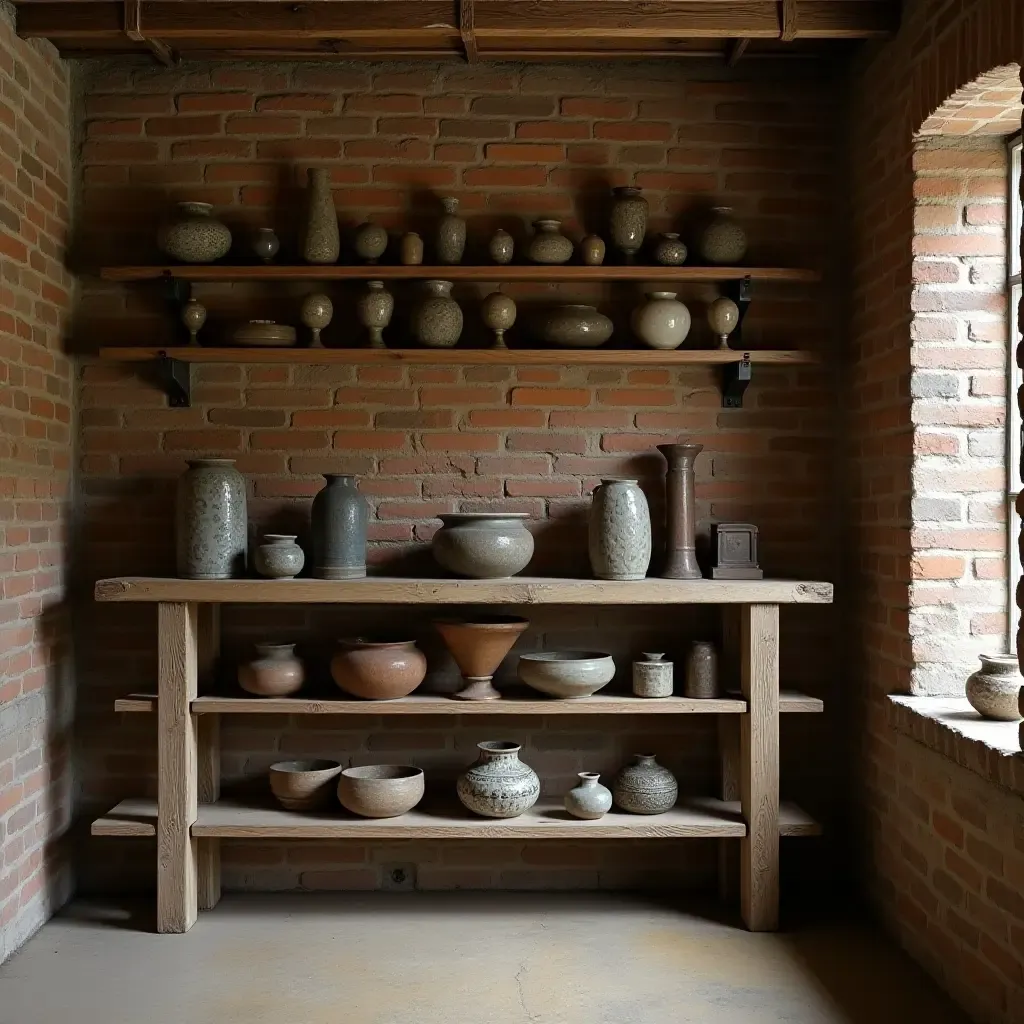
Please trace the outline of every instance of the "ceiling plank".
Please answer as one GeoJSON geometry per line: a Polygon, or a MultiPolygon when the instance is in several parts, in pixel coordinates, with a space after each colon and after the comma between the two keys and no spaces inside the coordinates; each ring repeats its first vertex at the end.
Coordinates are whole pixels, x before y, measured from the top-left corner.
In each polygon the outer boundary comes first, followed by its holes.
{"type": "Polygon", "coordinates": [[[167,67],[173,67],[177,62],[177,58],[169,47],[161,41],[147,37],[142,31],[141,16],[141,8],[142,0],[124,0],[125,33],[131,41],[144,43],[158,60],[167,67]]]}

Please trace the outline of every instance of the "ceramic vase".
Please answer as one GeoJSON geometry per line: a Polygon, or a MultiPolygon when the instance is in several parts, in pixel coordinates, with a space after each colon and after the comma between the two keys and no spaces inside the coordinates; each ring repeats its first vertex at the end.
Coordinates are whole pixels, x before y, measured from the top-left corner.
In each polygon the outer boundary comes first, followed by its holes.
{"type": "Polygon", "coordinates": [[[266,227],[256,229],[251,238],[251,247],[255,256],[265,263],[270,263],[277,254],[280,248],[280,242],[274,230],[266,227]]]}
{"type": "Polygon", "coordinates": [[[599,266],[603,264],[606,253],[606,245],[603,239],[596,235],[587,235],[582,240],[579,245],[581,262],[588,266],[599,266]]]}
{"type": "Polygon", "coordinates": [[[234,468],[234,459],[200,459],[188,461],[188,470],[179,478],[176,499],[176,556],[178,577],[189,579],[225,579],[245,574],[247,539],[246,481],[234,468]]]}
{"type": "Polygon", "coordinates": [[[499,228],[491,238],[488,249],[490,257],[495,264],[504,265],[511,263],[514,255],[514,240],[508,232],[499,228]]]}
{"type": "Polygon", "coordinates": [[[262,697],[281,697],[293,694],[300,690],[305,680],[305,670],[302,662],[294,653],[295,644],[255,644],[257,657],[239,666],[237,676],[240,687],[248,693],[262,697]]]}
{"type": "Polygon", "coordinates": [[[295,535],[265,534],[262,543],[257,546],[253,560],[256,571],[262,576],[273,579],[285,579],[294,577],[303,569],[305,557],[295,535]]]}
{"type": "Polygon", "coordinates": [[[464,220],[457,215],[459,200],[453,197],[444,197],[442,201],[445,212],[437,228],[435,247],[439,265],[456,265],[460,263],[464,253],[466,241],[466,225],[464,220]]]}
{"type": "Polygon", "coordinates": [[[390,324],[394,308],[394,298],[385,288],[383,280],[372,280],[367,283],[367,290],[359,299],[357,310],[360,324],[368,330],[370,338],[370,347],[381,349],[385,347],[382,330],[390,324]]]}
{"type": "Polygon", "coordinates": [[[606,479],[594,490],[589,522],[588,544],[591,567],[596,578],[610,580],[644,580],[650,562],[652,546],[650,513],[646,497],[635,480],[606,479]]]}
{"type": "Polygon", "coordinates": [[[994,655],[980,655],[981,668],[970,676],[966,683],[966,696],[972,706],[983,718],[1004,721],[1017,721],[1021,716],[1018,704],[1021,688],[1024,684],[1015,655],[1009,654],[994,655]]]}
{"type": "Polygon", "coordinates": [[[611,791],[600,783],[600,774],[591,772],[582,772],[577,774],[581,782],[564,796],[564,805],[567,812],[574,817],[586,820],[595,820],[604,816],[611,808],[613,800],[611,791]]]}
{"type": "Polygon", "coordinates": [[[385,228],[371,222],[365,222],[357,228],[354,241],[354,246],[357,256],[367,264],[376,264],[386,251],[388,236],[385,228]]]}
{"type": "Polygon", "coordinates": [[[701,579],[702,575],[696,556],[695,476],[694,471],[695,459],[704,448],[701,444],[658,444],[657,449],[664,456],[667,464],[666,487],[666,561],[660,575],[663,579],[701,579]]]}
{"type": "Polygon", "coordinates": [[[535,804],[540,794],[540,783],[537,774],[528,766],[519,760],[520,745],[509,741],[487,741],[477,744],[480,753],[477,761],[457,779],[457,794],[462,804],[472,812],[485,817],[508,818],[520,815],[535,804]]]}
{"type": "Polygon", "coordinates": [[[432,549],[435,560],[443,567],[456,575],[474,578],[505,578],[516,574],[526,568],[534,552],[534,538],[524,524],[530,517],[525,513],[446,513],[438,515],[443,525],[432,537],[432,549]]]}
{"type": "Polygon", "coordinates": [[[738,264],[746,253],[747,247],[746,235],[742,227],[733,219],[731,207],[719,206],[713,208],[713,217],[701,233],[699,244],[699,252],[705,262],[717,265],[727,265],[738,264]]]}
{"type": "Polygon", "coordinates": [[[355,475],[325,474],[326,485],[314,497],[311,514],[312,575],[319,579],[340,580],[366,577],[366,543],[368,516],[368,505],[358,490],[355,475]]]}
{"type": "Polygon", "coordinates": [[[303,258],[310,264],[323,265],[336,263],[340,253],[340,235],[337,216],[330,184],[330,171],[322,168],[309,168],[308,173],[308,208],[302,248],[303,258]]]}
{"type": "Polygon", "coordinates": [[[310,347],[318,348],[323,347],[321,337],[321,331],[329,325],[333,317],[333,303],[327,295],[320,293],[314,293],[305,297],[300,308],[300,320],[311,332],[310,347]]]}
{"type": "Polygon", "coordinates": [[[534,222],[535,232],[529,243],[527,255],[533,263],[548,265],[558,265],[566,263],[571,259],[573,252],[572,242],[560,233],[560,219],[541,219],[534,222]]]}
{"type": "Polygon", "coordinates": [[[529,626],[528,620],[510,616],[479,617],[471,622],[441,620],[434,623],[459,669],[464,683],[463,688],[452,696],[465,700],[497,700],[502,696],[492,683],[494,674],[519,637],[529,626]]]}
{"type": "Polygon", "coordinates": [[[481,310],[484,323],[494,334],[494,348],[503,349],[507,347],[504,339],[505,331],[509,329],[514,325],[516,317],[516,304],[512,298],[500,292],[491,292],[483,301],[481,310]]]}
{"type": "Polygon", "coordinates": [[[672,696],[674,683],[673,676],[673,664],[664,660],[664,653],[646,653],[642,654],[642,660],[633,662],[632,681],[632,691],[635,696],[647,698],[663,698],[672,696]]]}
{"type": "Polygon", "coordinates": [[[400,260],[403,265],[409,266],[422,265],[424,257],[424,245],[421,236],[414,232],[408,232],[402,236],[400,246],[400,260]]]}
{"type": "Polygon", "coordinates": [[[206,322],[207,316],[207,309],[194,298],[190,298],[181,308],[181,321],[189,332],[190,338],[189,344],[195,346],[199,345],[197,334],[206,322]]]}
{"type": "Polygon", "coordinates": [[[535,320],[536,331],[541,340],[550,345],[569,348],[596,348],[607,342],[613,332],[613,324],[610,318],[599,312],[592,305],[570,304],[542,312],[535,320]]]}
{"type": "Polygon", "coordinates": [[[722,296],[713,301],[708,307],[707,314],[707,321],[712,331],[718,340],[720,349],[729,349],[729,337],[740,323],[740,313],[738,305],[730,298],[722,296]]]}
{"type": "Polygon", "coordinates": [[[427,659],[412,640],[388,641],[381,642],[362,638],[352,638],[339,641],[339,650],[331,660],[330,671],[335,683],[347,693],[367,700],[392,700],[406,696],[418,687],[425,677],[427,668],[427,659]]]}
{"type": "Polygon", "coordinates": [[[638,187],[618,187],[613,190],[614,198],[611,211],[610,232],[612,241],[621,252],[626,263],[632,263],[635,256],[642,246],[645,238],[648,215],[648,204],[638,187]]]}
{"type": "Polygon", "coordinates": [[[660,235],[654,251],[655,260],[662,266],[680,266],[685,263],[688,253],[687,246],[681,241],[678,233],[672,232],[665,232],[660,235]]]}
{"type": "Polygon", "coordinates": [[[706,641],[694,641],[690,646],[687,657],[684,693],[686,697],[696,699],[713,699],[719,695],[718,674],[718,654],[714,644],[706,641]]]}
{"type": "Polygon", "coordinates": [[[670,350],[678,348],[688,335],[691,324],[690,314],[685,304],[676,299],[676,292],[657,291],[649,293],[645,302],[634,310],[632,317],[632,327],[639,339],[650,348],[660,350],[670,350]]]}
{"type": "Polygon", "coordinates": [[[161,226],[158,233],[158,244],[161,251],[175,259],[192,264],[210,263],[227,255],[231,245],[231,233],[227,227],[212,217],[212,204],[198,202],[179,202],[177,206],[177,215],[169,222],[161,226]]]}
{"type": "Polygon", "coordinates": [[[424,283],[429,295],[414,308],[411,323],[412,333],[418,342],[426,347],[439,348],[450,348],[457,344],[463,330],[463,314],[458,304],[451,296],[452,282],[440,280],[429,280],[424,283]]]}
{"type": "Polygon", "coordinates": [[[642,754],[635,756],[632,764],[622,769],[614,781],[612,789],[615,805],[626,812],[637,814],[658,814],[667,812],[675,805],[678,795],[678,785],[672,773],[657,763],[654,755],[642,754]]]}

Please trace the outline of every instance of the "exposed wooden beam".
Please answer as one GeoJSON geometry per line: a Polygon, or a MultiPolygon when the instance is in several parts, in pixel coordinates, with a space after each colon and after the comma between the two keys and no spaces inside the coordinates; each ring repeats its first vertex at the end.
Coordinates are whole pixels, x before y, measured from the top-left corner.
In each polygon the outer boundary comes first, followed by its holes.
{"type": "Polygon", "coordinates": [[[781,0],[780,9],[780,39],[786,42],[792,41],[796,38],[798,29],[798,17],[797,0],[781,0]]]}
{"type": "Polygon", "coordinates": [[[460,32],[467,62],[475,64],[478,60],[478,55],[475,31],[475,21],[474,0],[460,0],[459,4],[460,24],[460,32]]]}
{"type": "Polygon", "coordinates": [[[739,38],[731,41],[728,46],[726,53],[726,62],[728,67],[734,67],[742,57],[750,44],[750,38],[739,38]]]}
{"type": "Polygon", "coordinates": [[[142,30],[142,19],[141,14],[142,0],[124,0],[124,11],[125,33],[131,41],[144,43],[161,63],[169,67],[174,66],[178,60],[169,47],[159,40],[147,37],[142,30]]]}

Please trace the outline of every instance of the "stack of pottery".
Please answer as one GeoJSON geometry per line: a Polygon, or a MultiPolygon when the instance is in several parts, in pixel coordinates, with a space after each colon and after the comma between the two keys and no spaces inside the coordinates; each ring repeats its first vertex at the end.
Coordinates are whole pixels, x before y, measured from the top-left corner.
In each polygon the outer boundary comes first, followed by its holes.
{"type": "Polygon", "coordinates": [[[435,560],[443,567],[456,575],[474,578],[503,578],[513,576],[527,567],[534,552],[534,538],[526,528],[525,521],[531,517],[525,513],[447,513],[439,516],[443,526],[432,537],[432,549],[435,560]]]}
{"type": "Polygon", "coordinates": [[[519,760],[520,745],[510,741],[487,741],[477,744],[480,753],[476,762],[457,779],[457,794],[460,801],[471,812],[489,818],[510,818],[522,814],[535,804],[540,794],[540,783],[537,774],[528,766],[519,760]]]}
{"type": "Polygon", "coordinates": [[[377,641],[364,638],[352,638],[339,641],[339,650],[331,660],[330,669],[332,677],[337,685],[349,694],[369,700],[392,700],[407,696],[419,686],[426,674],[427,660],[412,640],[397,640],[377,641]]]}

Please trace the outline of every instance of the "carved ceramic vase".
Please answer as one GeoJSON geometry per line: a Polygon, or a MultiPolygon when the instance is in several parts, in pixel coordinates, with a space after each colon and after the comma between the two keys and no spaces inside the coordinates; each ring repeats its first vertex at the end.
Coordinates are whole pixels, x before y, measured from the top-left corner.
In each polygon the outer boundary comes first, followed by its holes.
{"type": "Polygon", "coordinates": [[[181,308],[181,321],[189,332],[190,338],[189,344],[195,346],[199,344],[197,334],[206,322],[207,316],[207,308],[194,298],[190,298],[181,308]]]}
{"type": "Polygon", "coordinates": [[[500,292],[491,292],[483,301],[481,308],[482,317],[485,324],[494,334],[494,347],[503,349],[507,347],[504,338],[505,332],[514,325],[516,317],[516,304],[512,298],[500,292]]]}
{"type": "Polygon", "coordinates": [[[326,485],[314,497],[311,514],[312,575],[318,579],[342,580],[366,577],[366,543],[368,516],[368,505],[358,490],[355,475],[325,474],[326,485]]]}
{"type": "Polygon", "coordinates": [[[376,264],[386,251],[389,236],[384,228],[371,222],[365,222],[357,228],[354,241],[354,245],[357,256],[368,264],[376,264]]]}
{"type": "Polygon", "coordinates": [[[439,348],[450,348],[456,346],[463,330],[463,314],[458,304],[451,296],[452,282],[440,280],[429,280],[424,283],[429,295],[414,308],[411,323],[412,333],[418,342],[426,347],[439,348]]]}
{"type": "Polygon", "coordinates": [[[571,259],[573,252],[572,242],[560,233],[560,219],[541,219],[534,222],[535,232],[529,243],[527,254],[531,261],[538,264],[557,265],[566,263],[571,259]]]}
{"type": "Polygon", "coordinates": [[[199,459],[188,461],[189,469],[179,478],[176,499],[176,557],[178,577],[189,579],[225,579],[241,575],[245,572],[247,543],[247,512],[245,479],[234,468],[234,459],[199,459]]]}
{"type": "Polygon", "coordinates": [[[632,679],[632,691],[635,696],[647,698],[663,698],[672,696],[674,683],[673,676],[673,663],[665,661],[665,653],[650,653],[644,652],[641,660],[633,662],[632,679]]]}
{"type": "Polygon", "coordinates": [[[321,331],[329,325],[333,317],[333,303],[327,295],[320,293],[314,293],[305,297],[300,308],[300,320],[311,332],[310,347],[322,348],[321,331]]]}
{"type": "Polygon", "coordinates": [[[610,224],[610,232],[613,243],[622,253],[626,262],[631,263],[643,244],[646,232],[649,205],[638,187],[618,187],[613,190],[614,199],[612,205],[610,224]]]}
{"type": "Polygon", "coordinates": [[[599,312],[591,305],[571,304],[558,307],[541,313],[536,319],[536,331],[541,340],[552,346],[571,348],[596,348],[608,341],[614,331],[611,319],[599,312]]]}
{"type": "Polygon", "coordinates": [[[514,253],[514,240],[508,232],[499,228],[491,238],[488,249],[490,257],[495,264],[504,265],[511,263],[514,253]]]}
{"type": "Polygon", "coordinates": [[[564,796],[564,805],[567,812],[574,817],[586,820],[595,820],[601,818],[611,809],[613,800],[611,791],[600,783],[600,774],[591,772],[582,772],[577,774],[581,782],[564,796]]]}
{"type": "Polygon", "coordinates": [[[337,216],[330,184],[330,171],[322,168],[309,168],[308,173],[309,191],[307,217],[303,239],[302,254],[307,263],[320,265],[337,263],[340,251],[340,235],[337,216]]]}
{"type": "Polygon", "coordinates": [[[1005,721],[1016,721],[1021,718],[1018,703],[1021,688],[1024,684],[1015,655],[1009,654],[994,655],[980,655],[981,668],[969,677],[966,684],[966,696],[973,708],[984,718],[1005,721]]]}
{"type": "Polygon", "coordinates": [[[678,233],[672,232],[666,232],[661,234],[654,251],[655,258],[659,264],[666,266],[680,266],[685,263],[688,253],[687,246],[681,241],[678,233]]]}
{"type": "Polygon", "coordinates": [[[657,764],[655,755],[640,754],[634,756],[634,763],[622,769],[614,781],[612,789],[615,805],[624,811],[636,814],[658,814],[667,812],[675,805],[678,795],[678,786],[675,778],[669,770],[657,764]]]}
{"type": "Polygon", "coordinates": [[[686,697],[696,699],[713,699],[719,695],[718,656],[715,645],[707,641],[695,641],[691,643],[686,662],[686,675],[684,693],[686,697]]]}
{"type": "Polygon", "coordinates": [[[746,234],[740,225],[733,219],[731,207],[720,206],[713,208],[714,217],[706,226],[700,236],[699,249],[702,259],[711,264],[722,265],[738,264],[746,253],[747,247],[746,234]]]}
{"type": "Polygon", "coordinates": [[[456,575],[473,578],[504,578],[517,574],[527,567],[534,552],[534,538],[524,524],[531,517],[525,513],[447,513],[439,515],[443,526],[432,537],[432,549],[435,560],[443,567],[456,575]]]}
{"type": "Polygon", "coordinates": [[[724,349],[729,348],[728,338],[739,324],[740,316],[738,305],[730,298],[723,296],[716,299],[708,306],[707,315],[707,320],[711,330],[719,342],[719,348],[724,349]]]}
{"type": "Polygon", "coordinates": [[[690,314],[685,304],[676,299],[676,292],[657,291],[649,293],[645,302],[634,310],[632,317],[632,327],[638,338],[650,348],[660,350],[670,350],[678,348],[687,337],[691,324],[690,314]]]}
{"type": "Polygon", "coordinates": [[[457,779],[457,794],[462,804],[472,812],[485,817],[508,818],[520,815],[535,804],[540,794],[540,783],[537,774],[528,766],[519,760],[520,745],[509,741],[484,741],[477,745],[480,752],[478,760],[457,779]]]}
{"type": "Polygon", "coordinates": [[[408,232],[402,236],[400,246],[400,260],[402,264],[407,266],[422,265],[424,257],[424,245],[421,236],[414,232],[408,232]]]}
{"type": "Polygon", "coordinates": [[[212,204],[199,202],[182,202],[177,205],[177,217],[160,227],[158,234],[158,244],[161,251],[175,259],[192,264],[210,263],[227,255],[231,245],[231,233],[227,227],[212,217],[212,204]]]}
{"type": "Polygon", "coordinates": [[[666,485],[666,561],[659,576],[670,579],[699,579],[703,576],[696,557],[695,460],[703,449],[701,444],[676,443],[656,446],[667,462],[666,485]]]}
{"type": "Polygon", "coordinates": [[[357,310],[360,323],[369,331],[371,348],[386,348],[383,337],[383,329],[390,324],[394,308],[394,298],[386,289],[382,280],[372,280],[367,283],[367,290],[359,299],[357,310]]]}
{"type": "Polygon", "coordinates": [[[305,670],[302,662],[294,653],[295,644],[255,644],[257,657],[239,666],[237,676],[240,687],[250,694],[263,697],[281,697],[293,694],[300,690],[305,680],[305,670]]]}
{"type": "Polygon", "coordinates": [[[339,641],[339,650],[331,660],[330,671],[335,683],[344,691],[360,698],[372,700],[391,700],[406,696],[418,687],[425,677],[427,668],[426,658],[412,640],[386,641],[380,642],[358,637],[339,641]]]}
{"type": "Polygon", "coordinates": [[[257,546],[253,560],[256,571],[262,576],[273,579],[285,579],[294,577],[303,569],[305,557],[295,535],[265,534],[262,543],[257,546]]]}
{"type": "Polygon", "coordinates": [[[591,234],[584,237],[580,243],[579,247],[581,262],[588,266],[599,266],[603,264],[606,253],[606,245],[603,239],[596,235],[591,234]]]}
{"type": "Polygon", "coordinates": [[[438,226],[435,243],[436,252],[439,264],[446,265],[456,265],[460,263],[464,253],[466,241],[466,222],[457,213],[459,202],[457,198],[445,196],[442,200],[445,213],[438,226]]]}
{"type": "Polygon", "coordinates": [[[651,524],[648,503],[636,480],[606,479],[594,490],[589,522],[588,544],[591,567],[596,578],[610,580],[641,580],[645,578],[650,563],[652,550],[651,524]]]}
{"type": "Polygon", "coordinates": [[[268,227],[263,227],[256,230],[253,234],[251,240],[251,247],[254,255],[265,263],[269,263],[274,259],[280,248],[280,242],[274,230],[268,227]]]}

